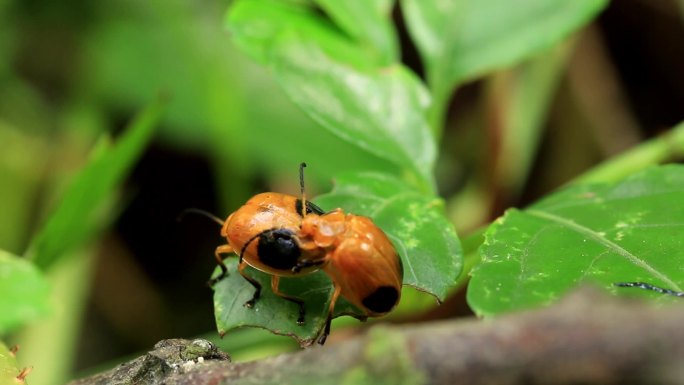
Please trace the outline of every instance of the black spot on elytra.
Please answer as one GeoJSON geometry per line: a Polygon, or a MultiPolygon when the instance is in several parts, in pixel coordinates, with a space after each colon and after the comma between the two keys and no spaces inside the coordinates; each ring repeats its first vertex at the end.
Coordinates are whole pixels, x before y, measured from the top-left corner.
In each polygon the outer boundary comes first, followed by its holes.
{"type": "MultiPolygon", "coordinates": [[[[306,200],[306,214],[309,214],[314,213],[319,215],[323,215],[325,213],[321,208],[310,201],[306,200]]],[[[295,205],[295,209],[297,213],[301,216],[302,210],[302,200],[300,199],[296,199],[295,205]]]]}
{"type": "Polygon", "coordinates": [[[296,265],[301,253],[300,249],[294,237],[294,232],[287,229],[271,229],[261,233],[257,247],[257,252],[262,263],[275,269],[286,270],[290,270],[296,265]]]}
{"type": "Polygon", "coordinates": [[[380,286],[371,294],[362,300],[362,304],[369,310],[375,313],[385,313],[390,311],[395,305],[399,297],[397,289],[391,286],[380,286]]]}

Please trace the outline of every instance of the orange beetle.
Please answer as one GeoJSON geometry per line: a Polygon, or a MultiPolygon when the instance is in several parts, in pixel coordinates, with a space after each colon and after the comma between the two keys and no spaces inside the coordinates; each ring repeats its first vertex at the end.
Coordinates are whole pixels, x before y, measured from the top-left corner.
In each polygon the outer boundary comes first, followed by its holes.
{"type": "Polygon", "coordinates": [[[274,294],[299,305],[300,311],[298,323],[304,323],[304,300],[279,292],[279,279],[283,276],[289,277],[310,273],[322,269],[328,274],[335,286],[329,308],[325,328],[318,341],[322,345],[328,335],[335,305],[340,295],[359,308],[368,316],[380,316],[390,312],[399,301],[403,275],[401,260],[390,240],[369,218],[345,213],[340,208],[325,214],[317,205],[306,200],[304,192],[303,169],[307,164],[301,163],[300,170],[301,199],[288,195],[276,193],[262,193],[255,196],[226,219],[220,233],[229,243],[216,248],[215,255],[223,273],[211,282],[216,282],[227,274],[222,255],[236,253],[240,258],[238,272],[255,287],[255,294],[244,306],[252,307],[260,295],[261,285],[254,279],[245,274],[244,269],[249,265],[272,276],[271,284],[274,294]]]}
{"type": "Polygon", "coordinates": [[[253,197],[226,219],[221,230],[221,236],[226,238],[229,243],[216,248],[215,255],[223,273],[210,282],[214,283],[226,276],[227,272],[222,255],[235,253],[240,257],[238,272],[255,287],[255,294],[244,306],[252,307],[261,294],[261,284],[243,271],[248,265],[271,275],[271,286],[274,294],[299,305],[300,311],[297,323],[304,324],[304,301],[297,297],[290,296],[279,291],[279,279],[283,276],[291,276],[310,273],[319,269],[321,264],[311,263],[306,266],[300,266],[300,260],[313,261],[321,260],[324,255],[321,249],[315,248],[303,249],[297,235],[304,214],[324,212],[311,202],[305,202],[293,196],[276,193],[262,193],[253,197]],[[306,212],[301,208],[305,206],[306,212]]]}
{"type": "Polygon", "coordinates": [[[322,268],[330,277],[334,285],[334,289],[328,312],[325,329],[318,342],[322,344],[329,333],[335,303],[340,295],[360,309],[368,316],[378,317],[392,310],[399,301],[403,277],[403,267],[399,256],[391,242],[382,230],[377,227],[369,218],[352,214],[345,214],[340,208],[323,215],[312,214],[304,216],[300,233],[300,239],[305,239],[326,251],[322,268]]]}

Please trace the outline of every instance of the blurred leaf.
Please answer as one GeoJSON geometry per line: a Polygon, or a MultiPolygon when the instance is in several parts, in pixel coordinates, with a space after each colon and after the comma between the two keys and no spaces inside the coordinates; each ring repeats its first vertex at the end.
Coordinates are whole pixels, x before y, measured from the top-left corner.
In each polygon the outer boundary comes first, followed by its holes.
{"type": "Polygon", "coordinates": [[[494,0],[472,1],[461,0],[441,1],[402,0],[402,7],[409,31],[423,58],[429,84],[437,103],[444,103],[454,87],[493,70],[513,64],[552,46],[586,23],[608,4],[607,0],[528,0],[520,1],[494,0]]]}
{"type": "Polygon", "coordinates": [[[267,88],[257,88],[251,98],[262,100],[261,104],[252,103],[247,107],[251,116],[250,123],[252,134],[249,138],[249,145],[258,169],[268,171],[269,180],[289,182],[293,189],[280,192],[297,193],[297,165],[304,160],[310,166],[307,170],[308,192],[327,191],[331,188],[331,176],[345,171],[374,170],[387,173],[401,174],[399,167],[393,163],[378,157],[349,142],[343,141],[329,131],[322,129],[287,98],[281,88],[274,83],[267,88]],[[296,137],[296,145],[283,145],[291,142],[296,137]]]}
{"type": "Polygon", "coordinates": [[[314,42],[330,55],[346,63],[353,64],[360,68],[370,68],[375,64],[369,55],[354,44],[353,40],[341,33],[339,28],[324,18],[311,7],[274,0],[238,0],[232,6],[227,18],[227,24],[234,40],[241,49],[255,59],[262,63],[267,64],[272,60],[272,51],[278,40],[285,36],[293,34],[314,42]]]}
{"type": "Polygon", "coordinates": [[[17,38],[19,34],[19,28],[16,27],[21,23],[16,16],[13,8],[14,0],[0,0],[0,57],[4,59],[0,61],[0,78],[3,81],[0,90],[0,95],[6,98],[6,89],[8,85],[16,75],[13,70],[15,65],[16,55],[17,38]]]}
{"type": "MultiPolygon", "coordinates": [[[[4,334],[13,329],[37,318],[47,313],[49,308],[48,301],[49,285],[39,270],[30,262],[0,249],[0,335],[4,334]]],[[[0,379],[2,374],[2,363],[0,362],[0,379]]],[[[0,352],[0,360],[2,359],[2,352],[0,352]]]]}
{"type": "MultiPolygon", "coordinates": [[[[299,306],[272,293],[270,275],[251,268],[246,268],[246,274],[260,282],[262,286],[261,295],[252,309],[243,305],[252,298],[255,288],[237,272],[238,257],[225,260],[229,275],[214,285],[214,304],[217,327],[221,335],[235,328],[248,326],[264,328],[277,334],[290,336],[298,340],[301,346],[308,346],[315,342],[325,325],[332,288],[331,281],[323,271],[295,278],[281,278],[279,286],[282,292],[302,298],[305,302],[305,325],[298,325],[296,321],[299,314],[299,306]]],[[[361,314],[354,307],[340,298],[335,309],[335,317],[345,314],[361,314]]]]}
{"type": "Polygon", "coordinates": [[[485,242],[480,250],[482,261],[471,273],[472,277],[468,291],[468,301],[472,309],[480,315],[491,315],[550,303],[580,282],[589,281],[622,293],[627,290],[611,287],[614,282],[641,281],[679,291],[684,284],[684,208],[684,165],[671,165],[648,169],[617,183],[574,186],[554,194],[523,211],[511,209],[487,230],[485,242]]]}
{"type": "Polygon", "coordinates": [[[31,226],[31,213],[35,212],[35,205],[41,180],[45,175],[45,167],[47,159],[45,155],[48,150],[47,142],[27,128],[23,130],[5,123],[0,119],[0,143],[3,143],[3,149],[0,153],[0,213],[0,247],[9,252],[19,254],[25,250],[31,226]]]}
{"type": "Polygon", "coordinates": [[[251,124],[244,115],[245,85],[253,80],[245,70],[245,60],[228,40],[226,32],[221,23],[221,14],[226,5],[213,2],[194,3],[183,0],[151,0],[143,2],[132,0],[108,0],[97,3],[98,12],[106,16],[94,24],[83,37],[83,70],[78,72],[77,79],[82,103],[120,114],[128,114],[145,104],[161,92],[171,97],[158,130],[158,136],[166,144],[209,154],[221,145],[220,157],[235,167],[220,170],[223,176],[230,171],[234,180],[236,171],[248,174],[251,163],[245,158],[250,154],[244,140],[248,134],[242,127],[251,124]]]}
{"type": "Polygon", "coordinates": [[[163,102],[157,101],[146,108],[131,122],[116,144],[110,148],[105,149],[81,170],[65,193],[61,202],[42,229],[36,236],[29,252],[37,266],[45,270],[61,256],[71,249],[86,241],[99,227],[95,222],[97,210],[101,205],[123,181],[129,171],[137,161],[153,134],[155,126],[162,114],[163,102]]]}
{"type": "Polygon", "coordinates": [[[394,0],[375,0],[371,1],[347,0],[316,0],[316,2],[346,33],[357,41],[368,50],[369,55],[379,55],[378,63],[382,65],[389,65],[399,61],[398,44],[391,16],[394,0]]]}
{"type": "Polygon", "coordinates": [[[344,140],[354,144],[379,157],[393,162],[414,176],[416,184],[425,191],[432,191],[434,184],[432,172],[436,156],[436,145],[425,120],[424,112],[428,102],[427,94],[419,81],[402,66],[395,66],[373,73],[360,72],[333,60],[312,44],[291,39],[279,46],[277,63],[275,67],[277,77],[292,100],[320,124],[344,140]]]}
{"type": "Polygon", "coordinates": [[[333,192],[315,198],[316,203],[325,209],[343,208],[346,212],[370,217],[392,240],[402,258],[404,273],[404,284],[434,295],[439,301],[444,300],[449,288],[453,286],[461,272],[463,255],[460,243],[451,223],[444,216],[443,203],[440,199],[420,194],[399,180],[384,174],[369,173],[345,174],[336,178],[333,192]]]}
{"type": "Polygon", "coordinates": [[[537,153],[537,147],[543,134],[547,116],[561,77],[564,72],[567,58],[570,51],[570,44],[563,44],[507,70],[497,72],[485,81],[487,93],[487,110],[491,116],[496,116],[495,122],[490,124],[488,130],[493,131],[490,135],[500,142],[497,156],[493,160],[491,181],[484,181],[483,189],[496,190],[500,194],[498,198],[481,194],[486,201],[485,205],[489,206],[492,199],[503,201],[506,206],[516,201],[526,181],[537,153]]]}
{"type": "Polygon", "coordinates": [[[275,69],[277,78],[289,97],[308,115],[325,128],[346,142],[351,143],[380,158],[390,161],[402,169],[402,175],[425,191],[433,192],[434,184],[432,170],[436,155],[435,144],[424,116],[430,99],[419,80],[401,65],[379,67],[369,56],[361,45],[356,45],[336,27],[324,19],[311,8],[270,0],[243,0],[235,3],[229,14],[227,22],[237,43],[259,60],[275,69]]]}

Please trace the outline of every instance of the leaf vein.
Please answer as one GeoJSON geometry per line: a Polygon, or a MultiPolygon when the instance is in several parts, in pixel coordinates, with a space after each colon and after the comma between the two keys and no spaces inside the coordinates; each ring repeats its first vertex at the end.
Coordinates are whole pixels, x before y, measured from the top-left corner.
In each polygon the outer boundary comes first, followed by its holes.
{"type": "Polygon", "coordinates": [[[556,223],[566,228],[587,236],[593,240],[614,251],[635,265],[647,271],[657,278],[661,280],[675,290],[681,291],[681,288],[667,276],[653,267],[645,261],[641,259],[619,245],[613,242],[591,229],[581,225],[569,219],[539,210],[525,210],[530,215],[556,223]]]}

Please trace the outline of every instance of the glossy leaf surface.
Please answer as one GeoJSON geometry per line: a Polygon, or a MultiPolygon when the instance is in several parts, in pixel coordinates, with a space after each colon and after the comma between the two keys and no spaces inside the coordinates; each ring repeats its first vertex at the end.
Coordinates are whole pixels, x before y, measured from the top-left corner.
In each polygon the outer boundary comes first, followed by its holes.
{"type": "Polygon", "coordinates": [[[425,118],[424,112],[429,99],[421,83],[408,71],[401,66],[396,66],[377,72],[362,72],[334,61],[313,45],[292,40],[282,45],[279,52],[281,59],[275,67],[278,79],[292,100],[324,127],[346,141],[350,142],[381,158],[389,160],[419,177],[428,192],[433,183],[432,170],[436,154],[436,147],[425,118]]]}
{"type": "MultiPolygon", "coordinates": [[[[648,169],[617,183],[574,186],[556,193],[524,210],[511,209],[490,227],[480,250],[483,262],[472,271],[472,278],[468,290],[468,302],[479,315],[491,315],[550,303],[571,288],[583,282],[590,282],[619,293],[635,293],[638,289],[616,288],[612,285],[617,282],[642,281],[681,292],[684,282],[684,167],[679,164],[648,169]]],[[[654,291],[642,294],[665,298],[654,291]]]]}

